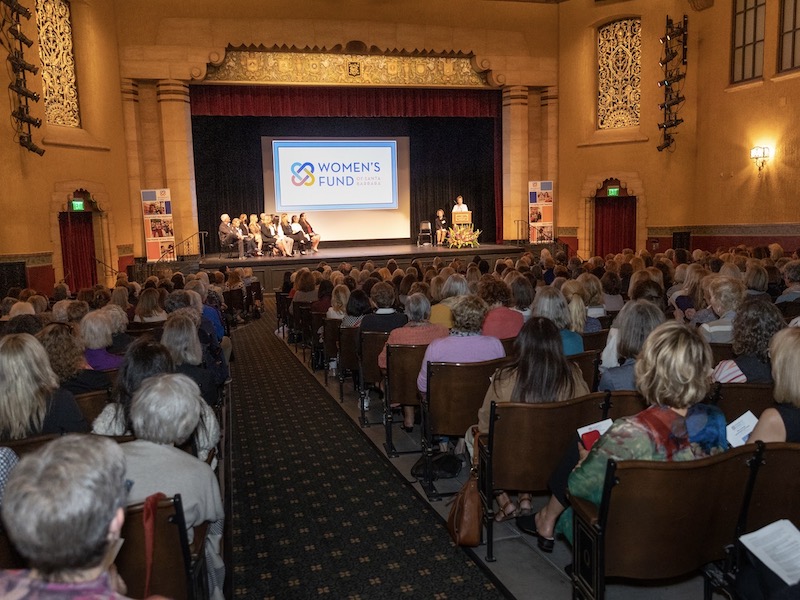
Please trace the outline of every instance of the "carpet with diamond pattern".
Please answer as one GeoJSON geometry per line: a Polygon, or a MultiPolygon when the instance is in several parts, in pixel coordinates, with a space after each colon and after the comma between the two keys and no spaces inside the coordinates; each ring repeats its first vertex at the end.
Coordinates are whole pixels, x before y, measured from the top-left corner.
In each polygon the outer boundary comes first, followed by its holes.
{"type": "Polygon", "coordinates": [[[230,434],[232,438],[232,517],[230,525],[232,556],[227,559],[234,597],[290,600],[295,598],[378,599],[382,598],[481,599],[504,598],[504,594],[463,550],[453,545],[440,518],[360,432],[321,385],[299,363],[285,343],[274,335],[275,315],[268,311],[263,318],[237,329],[233,335],[235,353],[230,434]]]}

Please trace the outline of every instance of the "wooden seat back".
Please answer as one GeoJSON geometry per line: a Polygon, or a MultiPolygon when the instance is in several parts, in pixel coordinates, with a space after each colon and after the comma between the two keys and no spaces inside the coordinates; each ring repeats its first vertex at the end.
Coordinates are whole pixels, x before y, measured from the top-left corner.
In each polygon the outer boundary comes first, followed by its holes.
{"type": "Polygon", "coordinates": [[[579,368],[587,385],[590,392],[595,391],[599,380],[598,373],[600,352],[597,350],[590,350],[567,357],[568,360],[576,364],[579,368]]]}
{"type": "Polygon", "coordinates": [[[376,332],[366,331],[361,333],[361,339],[359,357],[359,363],[362,387],[371,384],[376,384],[382,382],[383,378],[383,374],[378,365],[378,356],[384,347],[389,336],[388,332],[376,332]]]}
{"type": "Polygon", "coordinates": [[[421,368],[423,359],[428,345],[387,345],[387,403],[414,406],[419,406],[419,398],[417,384],[417,378],[421,368]]]}
{"type": "Polygon", "coordinates": [[[288,294],[276,289],[275,292],[276,314],[278,325],[287,325],[289,313],[288,308],[291,301],[288,294]]]}
{"type": "Polygon", "coordinates": [[[539,404],[519,403],[493,403],[493,411],[490,416],[490,431],[486,440],[488,452],[486,456],[491,458],[491,488],[528,491],[546,491],[548,480],[562,458],[569,444],[575,443],[578,428],[601,420],[605,394],[595,393],[565,401],[539,404]]]}
{"type": "Polygon", "coordinates": [[[224,291],[223,294],[224,301],[227,306],[227,311],[232,314],[236,313],[238,311],[245,311],[245,299],[244,290],[240,288],[241,289],[228,290],[224,291]]]}
{"type": "MultiPolygon", "coordinates": [[[[195,598],[194,587],[192,583],[192,559],[189,547],[180,495],[158,502],[154,522],[153,557],[150,575],[149,595],[156,594],[179,600],[195,598]]],[[[144,512],[144,503],[127,507],[125,522],[122,529],[121,536],[125,541],[115,561],[119,573],[128,586],[127,595],[133,598],[143,598],[147,595],[145,590],[147,567],[145,558],[146,542],[143,520],[144,512]]]]}
{"type": "Polygon", "coordinates": [[[606,392],[605,405],[604,407],[603,418],[609,418],[615,420],[624,417],[635,415],[648,407],[648,403],[641,394],[634,390],[620,390],[618,391],[606,392]]]}
{"type": "Polygon", "coordinates": [[[21,439],[4,441],[1,445],[8,447],[14,451],[20,458],[25,455],[34,452],[52,440],[60,436],[60,434],[45,434],[29,436],[21,439]]]}
{"type": "Polygon", "coordinates": [[[109,390],[100,390],[79,394],[74,396],[76,402],[85,420],[91,425],[100,414],[106,405],[110,400],[109,390]]]}
{"type": "Polygon", "coordinates": [[[498,367],[506,361],[505,357],[493,360],[471,363],[457,363],[429,362],[427,374],[428,378],[426,411],[428,428],[426,436],[434,435],[463,436],[469,427],[474,424],[490,383],[490,379],[498,367]]]}
{"type": "Polygon", "coordinates": [[[324,318],[323,340],[323,344],[326,366],[332,359],[337,358],[339,338],[339,332],[341,323],[341,319],[324,318]]]}
{"type": "Polygon", "coordinates": [[[758,418],[764,409],[774,406],[773,384],[742,383],[716,383],[710,396],[711,403],[719,407],[725,415],[726,422],[731,422],[749,410],[758,418]]]}
{"type": "Polygon", "coordinates": [[[711,348],[715,365],[724,360],[731,360],[736,357],[732,348],[732,344],[728,343],[709,343],[711,348]]]}
{"type": "Polygon", "coordinates": [[[348,371],[359,371],[359,358],[360,330],[358,327],[340,328],[339,334],[338,355],[338,369],[348,371]]]}
{"type": "Polygon", "coordinates": [[[591,333],[582,333],[581,335],[583,339],[584,347],[584,351],[595,350],[602,351],[605,347],[609,331],[607,328],[600,331],[591,333]]]}
{"type": "Polygon", "coordinates": [[[602,598],[606,577],[623,577],[642,580],[665,579],[689,574],[725,556],[725,546],[732,542],[746,506],[746,494],[750,479],[753,447],[745,446],[708,458],[682,462],[638,461],[609,460],[600,507],[582,498],[570,498],[574,511],[573,580],[576,598],[602,598]]]}
{"type": "Polygon", "coordinates": [[[310,321],[311,331],[310,344],[312,351],[312,366],[313,364],[313,360],[314,352],[324,352],[323,346],[324,342],[324,338],[320,334],[321,330],[324,337],[324,331],[325,313],[319,312],[311,312],[311,323],[310,321]]]}
{"type": "Polygon", "coordinates": [[[514,357],[516,354],[515,344],[517,337],[511,337],[509,338],[504,338],[500,340],[503,346],[505,353],[506,357],[514,357]]]}
{"type": "Polygon", "coordinates": [[[800,444],[792,443],[769,443],[764,445],[764,452],[760,462],[746,522],[745,533],[759,529],[779,519],[789,519],[795,526],[800,527],[800,477],[796,477],[800,470],[800,444]]]}
{"type": "Polygon", "coordinates": [[[311,346],[311,342],[313,335],[311,312],[311,308],[310,303],[302,302],[294,303],[295,328],[300,331],[301,341],[304,348],[311,346]]]}

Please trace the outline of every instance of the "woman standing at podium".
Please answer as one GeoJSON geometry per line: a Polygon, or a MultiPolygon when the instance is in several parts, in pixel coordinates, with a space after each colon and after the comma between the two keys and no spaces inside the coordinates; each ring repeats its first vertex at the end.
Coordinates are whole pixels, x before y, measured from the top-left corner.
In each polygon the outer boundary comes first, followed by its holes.
{"type": "Polygon", "coordinates": [[[469,210],[467,205],[463,203],[463,198],[460,194],[456,199],[456,203],[453,207],[452,212],[468,212],[469,210]]]}

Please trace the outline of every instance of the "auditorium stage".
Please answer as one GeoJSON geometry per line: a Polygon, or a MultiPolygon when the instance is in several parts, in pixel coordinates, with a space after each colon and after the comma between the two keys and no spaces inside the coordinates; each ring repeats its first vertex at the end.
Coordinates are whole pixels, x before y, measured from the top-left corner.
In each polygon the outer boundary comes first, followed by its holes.
{"type": "Polygon", "coordinates": [[[499,258],[511,257],[515,259],[527,248],[523,246],[511,245],[483,244],[477,248],[456,249],[447,247],[421,246],[414,244],[370,245],[326,248],[323,240],[318,253],[298,254],[293,257],[274,257],[268,256],[239,259],[229,258],[226,252],[208,255],[200,261],[200,267],[207,270],[217,270],[223,265],[228,268],[243,267],[253,267],[254,275],[261,281],[263,289],[270,290],[281,285],[284,272],[296,270],[303,267],[315,268],[323,261],[335,269],[342,262],[347,262],[357,268],[363,261],[370,259],[378,266],[384,266],[389,259],[394,258],[402,269],[408,266],[415,257],[428,263],[438,256],[447,262],[457,258],[470,262],[477,254],[492,264],[499,258]]]}

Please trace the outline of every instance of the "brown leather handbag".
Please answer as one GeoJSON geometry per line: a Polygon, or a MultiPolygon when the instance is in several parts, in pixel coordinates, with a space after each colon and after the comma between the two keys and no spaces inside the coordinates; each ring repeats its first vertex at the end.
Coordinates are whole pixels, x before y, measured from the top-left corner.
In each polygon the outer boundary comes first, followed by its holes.
{"type": "Polygon", "coordinates": [[[468,478],[453,500],[447,522],[448,530],[454,542],[459,546],[474,547],[480,546],[482,521],[482,509],[478,486],[477,472],[478,468],[478,442],[479,434],[475,428],[473,460],[468,478]]]}

